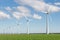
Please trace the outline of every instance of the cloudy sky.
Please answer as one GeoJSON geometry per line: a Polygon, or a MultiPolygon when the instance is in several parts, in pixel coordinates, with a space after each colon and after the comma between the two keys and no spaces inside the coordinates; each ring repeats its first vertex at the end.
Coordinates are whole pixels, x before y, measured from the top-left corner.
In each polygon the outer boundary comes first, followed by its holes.
{"type": "Polygon", "coordinates": [[[27,26],[29,26],[30,32],[31,33],[45,33],[46,31],[46,15],[47,11],[49,14],[48,19],[49,17],[49,24],[50,32],[60,32],[60,0],[0,0],[0,33],[26,33],[27,31],[27,26]],[[29,22],[29,25],[26,24],[29,22]],[[28,22],[28,20],[29,20],[29,21],[28,22]]]}

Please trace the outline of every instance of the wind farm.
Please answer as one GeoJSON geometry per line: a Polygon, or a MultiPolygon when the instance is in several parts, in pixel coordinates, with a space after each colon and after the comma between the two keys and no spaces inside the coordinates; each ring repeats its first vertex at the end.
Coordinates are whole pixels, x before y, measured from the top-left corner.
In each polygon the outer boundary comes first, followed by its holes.
{"type": "Polygon", "coordinates": [[[0,40],[60,40],[60,17],[59,19],[60,15],[60,0],[1,0],[0,3],[0,40]]]}

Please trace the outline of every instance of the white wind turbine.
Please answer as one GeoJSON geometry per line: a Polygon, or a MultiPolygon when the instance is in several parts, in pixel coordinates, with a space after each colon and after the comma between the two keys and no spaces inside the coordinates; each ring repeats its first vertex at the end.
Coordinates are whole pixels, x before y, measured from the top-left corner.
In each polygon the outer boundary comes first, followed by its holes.
{"type": "Polygon", "coordinates": [[[20,28],[20,29],[17,30],[19,30],[19,34],[21,34],[21,25],[22,24],[19,19],[18,21],[17,19],[16,23],[18,28],[20,28]]]}
{"type": "Polygon", "coordinates": [[[31,20],[26,16],[25,16],[23,12],[23,15],[25,18],[27,22],[27,34],[29,34],[29,24],[31,20]]]}
{"type": "Polygon", "coordinates": [[[45,12],[46,14],[46,34],[49,34],[49,15],[51,10],[51,6],[50,8],[47,8],[47,12],[45,12]]]}
{"type": "Polygon", "coordinates": [[[30,34],[29,30],[30,32],[29,27],[29,26],[31,19],[26,19],[27,21],[27,34],[30,34]]]}
{"type": "MultiPolygon", "coordinates": [[[[46,13],[46,34],[49,34],[49,24],[50,26],[49,22],[49,18],[50,12],[53,12],[51,11],[52,7],[48,7],[50,8],[46,8],[48,9],[46,13]]],[[[52,21],[52,20],[51,19],[51,21],[52,21]]]]}

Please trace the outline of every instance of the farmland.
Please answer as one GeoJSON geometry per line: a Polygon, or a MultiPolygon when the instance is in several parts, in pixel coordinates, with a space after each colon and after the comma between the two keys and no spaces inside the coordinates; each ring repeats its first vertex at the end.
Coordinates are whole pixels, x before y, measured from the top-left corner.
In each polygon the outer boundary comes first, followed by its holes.
{"type": "Polygon", "coordinates": [[[60,40],[60,34],[48,34],[50,35],[42,34],[28,34],[30,35],[26,34],[0,34],[0,40],[60,40]]]}

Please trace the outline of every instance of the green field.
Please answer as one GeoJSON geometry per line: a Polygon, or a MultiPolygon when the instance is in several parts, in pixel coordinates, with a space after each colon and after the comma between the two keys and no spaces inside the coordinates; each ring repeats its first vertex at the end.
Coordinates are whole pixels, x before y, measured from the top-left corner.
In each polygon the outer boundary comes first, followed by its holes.
{"type": "Polygon", "coordinates": [[[60,34],[48,34],[50,35],[42,34],[28,34],[30,35],[24,34],[0,34],[0,40],[60,40],[60,34]]]}

